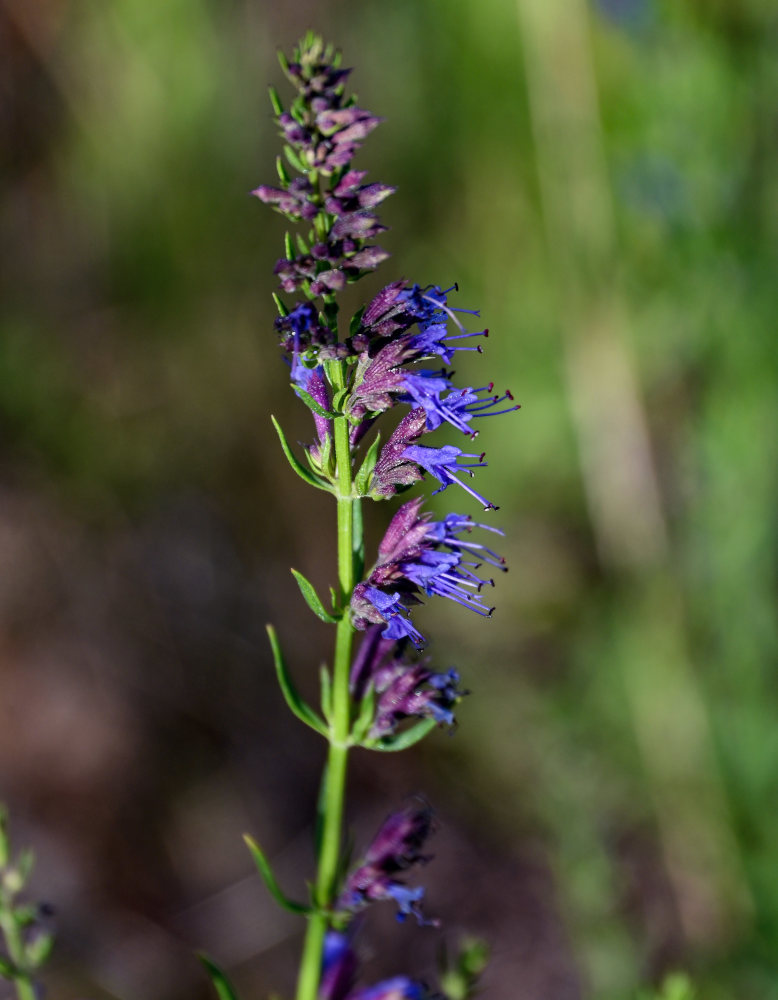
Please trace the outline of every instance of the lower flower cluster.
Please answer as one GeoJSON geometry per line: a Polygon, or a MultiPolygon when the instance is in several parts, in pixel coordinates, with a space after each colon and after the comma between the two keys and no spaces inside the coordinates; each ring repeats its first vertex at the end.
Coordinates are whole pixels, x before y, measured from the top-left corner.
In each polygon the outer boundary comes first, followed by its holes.
{"type": "Polygon", "coordinates": [[[330,930],[326,936],[324,950],[321,982],[319,992],[319,1000],[434,1000],[423,985],[404,976],[397,976],[369,987],[353,988],[357,970],[357,959],[348,934],[330,930]]]}
{"type": "MultiPolygon", "coordinates": [[[[362,861],[347,877],[335,910],[348,920],[370,903],[383,900],[393,900],[398,906],[398,919],[403,920],[412,913],[421,925],[436,925],[437,921],[426,919],[421,912],[420,904],[425,890],[421,887],[408,887],[398,876],[413,865],[423,863],[429,859],[422,851],[425,842],[433,828],[432,812],[427,806],[403,810],[388,817],[371,843],[362,861]]],[[[370,987],[354,988],[358,964],[351,942],[353,923],[348,931],[329,931],[326,940],[323,961],[319,1000],[434,1000],[425,986],[404,976],[398,976],[370,987]]]]}

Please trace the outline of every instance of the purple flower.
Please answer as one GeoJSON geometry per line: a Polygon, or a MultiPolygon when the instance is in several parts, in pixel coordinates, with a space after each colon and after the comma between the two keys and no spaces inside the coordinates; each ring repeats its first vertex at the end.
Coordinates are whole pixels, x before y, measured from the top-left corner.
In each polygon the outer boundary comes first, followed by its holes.
{"type": "Polygon", "coordinates": [[[427,416],[427,430],[436,430],[444,421],[475,439],[477,432],[472,431],[469,424],[473,418],[505,414],[520,409],[520,404],[497,410],[492,409],[506,400],[514,401],[512,394],[508,390],[502,395],[492,395],[494,382],[478,389],[471,388],[459,389],[452,386],[449,375],[445,370],[439,371],[422,370],[405,375],[402,386],[407,396],[401,400],[424,408],[427,416]],[[481,399],[481,393],[487,394],[481,399]]]}
{"type": "Polygon", "coordinates": [[[488,464],[483,461],[485,453],[479,455],[466,453],[454,446],[447,445],[437,449],[418,445],[409,445],[403,453],[403,457],[415,462],[435,477],[442,484],[438,490],[433,491],[433,495],[444,490],[453,483],[457,484],[482,504],[485,510],[500,509],[487,500],[459,478],[453,473],[463,471],[472,477],[474,473],[470,470],[480,467],[484,467],[488,464]],[[464,458],[477,458],[477,462],[460,462],[464,458]]]}
{"type": "Polygon", "coordinates": [[[485,585],[494,586],[494,579],[479,576],[477,572],[484,564],[506,572],[505,560],[489,548],[466,537],[474,526],[503,534],[487,525],[476,525],[468,516],[452,514],[440,522],[432,521],[429,514],[420,514],[422,499],[416,499],[402,506],[394,516],[379,547],[379,559],[365,582],[358,585],[352,598],[353,619],[356,627],[364,629],[370,624],[387,624],[381,635],[387,639],[399,639],[407,635],[419,649],[424,641],[408,619],[408,605],[419,603],[419,594],[443,596],[484,617],[490,617],[494,609],[484,602],[481,592],[485,585]],[[381,588],[392,589],[390,594],[381,588]]]}
{"type": "Polygon", "coordinates": [[[396,493],[399,488],[406,487],[424,478],[417,464],[403,455],[409,445],[416,441],[426,428],[426,416],[423,408],[417,408],[408,413],[400,422],[382,449],[372,473],[371,486],[371,495],[378,497],[389,497],[396,493]]]}
{"type": "Polygon", "coordinates": [[[351,601],[354,625],[358,628],[365,628],[370,624],[386,624],[382,634],[385,638],[395,640],[409,638],[417,648],[421,648],[426,640],[415,628],[409,617],[408,609],[402,603],[399,593],[388,594],[360,582],[355,589],[351,601]]]}
{"type": "Polygon", "coordinates": [[[454,668],[442,674],[430,670],[426,662],[410,663],[398,652],[401,645],[382,637],[380,626],[373,626],[368,629],[352,666],[351,687],[355,699],[360,700],[371,686],[377,695],[375,716],[369,735],[373,740],[393,734],[404,720],[413,717],[434,719],[438,724],[452,726],[455,721],[453,709],[466,692],[458,690],[459,676],[454,668]]]}
{"type": "Polygon", "coordinates": [[[357,967],[356,955],[352,949],[348,935],[330,929],[325,936],[322,963],[322,973],[319,987],[318,1000],[345,1000],[354,983],[357,967]]]}
{"type": "Polygon", "coordinates": [[[299,303],[287,316],[279,317],[275,320],[275,327],[281,338],[281,346],[286,350],[296,355],[302,353],[310,347],[318,348],[333,344],[334,336],[327,326],[321,323],[318,312],[310,302],[299,303]]]}
{"type": "Polygon", "coordinates": [[[330,930],[325,937],[322,967],[322,975],[319,987],[318,1000],[425,1000],[428,994],[424,987],[404,976],[397,976],[369,987],[354,989],[353,984],[357,969],[357,958],[351,946],[349,934],[330,930]]]}
{"type": "Polygon", "coordinates": [[[382,982],[370,987],[361,989],[350,995],[346,1000],[423,1000],[428,994],[421,984],[413,981],[404,976],[399,976],[382,982]]]}
{"type": "Polygon", "coordinates": [[[290,182],[287,189],[279,189],[265,185],[261,185],[250,193],[265,203],[270,204],[292,221],[310,220],[318,214],[319,209],[310,198],[314,191],[309,180],[305,177],[297,177],[290,182]]]}
{"type": "Polygon", "coordinates": [[[416,863],[425,863],[430,858],[420,852],[433,827],[431,809],[426,808],[409,808],[389,816],[368,848],[362,864],[347,877],[343,891],[337,905],[341,909],[355,911],[374,901],[393,899],[398,905],[398,920],[402,921],[410,914],[414,915],[420,924],[433,923],[424,918],[419,905],[425,892],[422,887],[410,888],[395,877],[416,863]]]}

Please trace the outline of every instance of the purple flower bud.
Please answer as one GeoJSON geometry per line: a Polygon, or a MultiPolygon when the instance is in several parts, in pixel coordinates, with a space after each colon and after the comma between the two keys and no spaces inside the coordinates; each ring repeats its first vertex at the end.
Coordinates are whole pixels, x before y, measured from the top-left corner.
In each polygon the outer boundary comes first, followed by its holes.
{"type": "Polygon", "coordinates": [[[350,407],[357,416],[367,412],[378,413],[390,408],[393,403],[391,393],[401,391],[406,374],[400,368],[407,355],[406,346],[402,340],[395,340],[388,343],[378,351],[372,360],[366,353],[361,360],[350,402],[350,407]]]}
{"type": "Polygon", "coordinates": [[[378,183],[374,183],[360,188],[357,193],[357,197],[359,204],[362,208],[371,208],[375,206],[392,194],[396,192],[396,187],[378,183]]]}
{"type": "Polygon", "coordinates": [[[364,583],[360,583],[355,588],[351,599],[352,619],[356,628],[363,629],[372,624],[382,624],[386,626],[381,633],[384,638],[395,640],[409,638],[417,648],[421,648],[425,642],[424,636],[415,629],[409,617],[408,609],[402,604],[399,593],[387,594],[364,583]]]}
{"type": "Polygon", "coordinates": [[[367,175],[367,171],[363,170],[349,170],[341,179],[334,189],[334,193],[337,197],[342,198],[353,195],[363,180],[367,175]]]}
{"type": "Polygon", "coordinates": [[[407,447],[418,439],[425,429],[427,420],[424,409],[418,408],[408,413],[400,422],[382,449],[373,471],[371,482],[371,494],[383,497],[390,496],[397,492],[397,487],[407,486],[423,478],[417,464],[403,456],[407,447]]]}
{"type": "Polygon", "coordinates": [[[386,231],[387,227],[380,224],[374,214],[364,210],[350,213],[341,217],[333,224],[329,235],[331,239],[339,239],[345,237],[351,237],[358,240],[369,239],[381,232],[386,231]]]}
{"type": "Polygon", "coordinates": [[[390,254],[382,248],[378,246],[369,246],[359,251],[345,261],[345,266],[365,270],[374,270],[382,262],[388,258],[390,254]]]}
{"type": "Polygon", "coordinates": [[[340,291],[346,286],[346,276],[340,269],[332,269],[320,273],[317,277],[317,282],[322,284],[325,288],[334,291],[340,291]]]}

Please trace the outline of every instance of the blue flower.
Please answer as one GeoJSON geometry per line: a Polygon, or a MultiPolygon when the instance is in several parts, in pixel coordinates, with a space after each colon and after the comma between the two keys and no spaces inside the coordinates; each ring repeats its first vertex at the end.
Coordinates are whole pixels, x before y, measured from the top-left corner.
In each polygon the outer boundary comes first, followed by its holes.
{"type": "Polygon", "coordinates": [[[520,409],[519,404],[496,410],[493,408],[507,400],[515,399],[509,390],[502,395],[493,395],[494,382],[475,390],[471,387],[460,389],[452,385],[449,375],[444,371],[420,370],[405,375],[401,386],[407,395],[400,401],[409,402],[424,408],[427,418],[427,430],[433,431],[445,421],[474,439],[478,432],[472,431],[469,424],[472,419],[478,417],[500,415],[520,409]]]}
{"type": "Polygon", "coordinates": [[[426,641],[423,635],[416,630],[408,615],[408,609],[402,605],[400,593],[387,594],[373,587],[368,587],[363,590],[363,595],[379,614],[381,620],[386,621],[387,627],[382,631],[382,636],[387,639],[398,640],[404,638],[409,638],[417,648],[421,648],[426,641]]]}
{"type": "Polygon", "coordinates": [[[425,918],[419,905],[425,893],[423,887],[408,887],[397,879],[397,875],[414,865],[428,861],[429,857],[420,852],[433,827],[431,809],[425,808],[409,808],[389,816],[379,830],[369,847],[361,864],[348,875],[337,905],[340,910],[357,911],[371,902],[393,899],[398,905],[397,919],[402,922],[410,915],[414,915],[420,925],[435,924],[425,918]]]}
{"type": "Polygon", "coordinates": [[[415,982],[404,976],[399,976],[381,982],[371,987],[362,989],[349,996],[348,1000],[422,1000],[428,995],[425,989],[419,983],[415,982]]]}
{"type": "Polygon", "coordinates": [[[363,629],[372,624],[387,624],[381,637],[398,639],[408,636],[419,649],[424,640],[407,617],[408,606],[419,602],[419,594],[443,596],[484,617],[490,617],[494,609],[484,602],[481,592],[484,586],[494,586],[494,579],[479,576],[477,572],[484,563],[505,573],[505,560],[487,546],[470,540],[468,536],[474,526],[502,534],[496,529],[475,523],[468,516],[453,514],[438,522],[432,521],[430,515],[420,513],[422,499],[416,499],[402,506],[394,516],[379,547],[379,558],[365,582],[356,587],[351,601],[354,624],[363,629]]]}
{"type": "Polygon", "coordinates": [[[470,476],[474,476],[472,469],[486,466],[485,453],[475,454],[465,453],[455,446],[447,445],[437,449],[418,445],[410,445],[403,451],[403,457],[416,463],[435,477],[441,484],[440,488],[433,493],[440,493],[453,483],[458,485],[483,505],[484,510],[499,509],[453,473],[463,471],[470,476]],[[477,458],[477,462],[460,462],[464,458],[477,458]]]}

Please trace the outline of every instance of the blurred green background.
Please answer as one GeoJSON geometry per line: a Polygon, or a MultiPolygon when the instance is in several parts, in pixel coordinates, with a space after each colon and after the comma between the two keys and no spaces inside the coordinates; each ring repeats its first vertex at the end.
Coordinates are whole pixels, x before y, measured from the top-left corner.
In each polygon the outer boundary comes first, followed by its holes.
{"type": "MultiPolygon", "coordinates": [[[[311,26],[341,45],[362,105],[387,118],[358,157],[372,177],[400,188],[383,207],[392,259],[359,288],[366,296],[396,276],[460,287],[459,305],[479,308],[492,333],[486,354],[457,365],[463,382],[504,381],[524,407],[481,433],[491,461],[478,486],[498,504],[511,571],[497,594],[498,614],[485,624],[433,603],[416,614],[441,668],[456,662],[473,694],[461,707],[459,730],[394,759],[355,758],[349,815],[360,845],[406,794],[423,791],[439,811],[427,909],[443,917],[449,943],[462,930],[488,936],[495,947],[484,996],[526,1000],[621,1000],[676,968],[690,971],[704,1000],[778,998],[778,682],[776,678],[776,308],[778,304],[778,12],[772,0],[421,0],[260,3],[243,0],[4,0],[0,3],[2,326],[0,334],[0,795],[12,808],[15,836],[37,850],[36,891],[57,908],[59,944],[48,973],[49,996],[173,1000],[211,995],[192,952],[203,947],[229,968],[246,998],[291,990],[301,929],[269,903],[239,838],[248,829],[264,843],[291,893],[311,874],[310,821],[323,748],[286,715],[274,683],[262,626],[275,621],[302,688],[311,694],[331,637],[305,610],[287,569],[291,562],[323,588],[333,579],[334,511],[286,470],[268,420],[272,409],[295,441],[310,438],[309,414],[290,396],[272,330],[272,267],[281,250],[283,222],[246,193],[273,178],[277,145],[264,87],[282,80],[274,55],[311,26]]],[[[396,925],[388,912],[371,913],[362,943],[369,977],[403,972],[432,978],[439,933],[396,925]]],[[[369,539],[375,545],[389,509],[370,511],[369,539]]],[[[449,490],[437,509],[470,509],[449,490]]]]}

